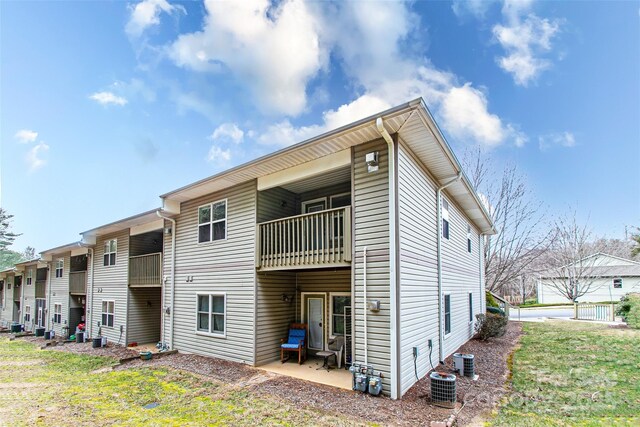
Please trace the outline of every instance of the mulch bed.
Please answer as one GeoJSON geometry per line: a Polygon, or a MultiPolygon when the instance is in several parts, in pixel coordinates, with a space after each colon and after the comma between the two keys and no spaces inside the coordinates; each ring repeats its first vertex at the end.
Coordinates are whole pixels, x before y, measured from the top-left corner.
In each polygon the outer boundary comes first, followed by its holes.
{"type": "Polygon", "coordinates": [[[109,343],[106,347],[93,348],[91,342],[80,343],[72,342],[65,342],[64,339],[56,337],[54,340],[44,340],[44,338],[31,336],[32,337],[26,337],[22,340],[37,344],[42,346],[49,342],[50,344],[47,348],[48,350],[69,352],[71,353],[98,356],[114,357],[119,360],[122,359],[135,356],[139,356],[139,352],[109,343]]]}

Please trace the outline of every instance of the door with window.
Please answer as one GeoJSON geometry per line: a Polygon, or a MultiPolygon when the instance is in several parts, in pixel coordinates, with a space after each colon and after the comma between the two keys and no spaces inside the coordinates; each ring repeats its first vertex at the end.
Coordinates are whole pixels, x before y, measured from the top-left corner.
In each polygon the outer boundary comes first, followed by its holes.
{"type": "Polygon", "coordinates": [[[319,351],[324,350],[325,324],[325,300],[326,298],[324,294],[305,294],[302,300],[303,305],[302,310],[304,314],[304,321],[308,326],[308,341],[307,348],[313,351],[319,351]]]}

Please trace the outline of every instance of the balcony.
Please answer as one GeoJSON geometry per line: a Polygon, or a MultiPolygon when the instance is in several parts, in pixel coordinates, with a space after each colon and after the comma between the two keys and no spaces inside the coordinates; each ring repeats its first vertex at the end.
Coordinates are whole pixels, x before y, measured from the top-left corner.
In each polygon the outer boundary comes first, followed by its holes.
{"type": "Polygon", "coordinates": [[[73,271],[69,273],[69,293],[76,295],[86,295],[86,271],[73,271]]]}
{"type": "Polygon", "coordinates": [[[351,265],[351,209],[349,206],[283,218],[257,224],[256,266],[260,271],[273,270],[284,270],[308,268],[340,267],[351,265]]]}
{"type": "Polygon", "coordinates": [[[145,287],[162,286],[162,252],[155,253],[136,256],[131,256],[129,259],[129,286],[136,287],[145,287]]]}

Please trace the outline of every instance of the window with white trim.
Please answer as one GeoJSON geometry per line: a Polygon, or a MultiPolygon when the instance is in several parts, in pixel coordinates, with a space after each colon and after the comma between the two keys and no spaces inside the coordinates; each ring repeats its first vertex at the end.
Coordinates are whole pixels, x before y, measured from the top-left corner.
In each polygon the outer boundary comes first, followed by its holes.
{"type": "Polygon", "coordinates": [[[101,318],[102,322],[101,326],[110,327],[114,327],[115,305],[115,301],[111,300],[102,300],[102,312],[101,318]]]}
{"type": "Polygon", "coordinates": [[[64,259],[62,258],[56,260],[55,269],[55,276],[56,278],[60,278],[63,277],[64,261],[64,259]]]}
{"type": "Polygon", "coordinates": [[[111,239],[106,241],[105,242],[104,247],[103,266],[112,266],[116,264],[117,250],[117,239],[111,239]]]}
{"type": "Polygon", "coordinates": [[[60,304],[54,304],[54,309],[53,322],[59,324],[63,323],[62,322],[62,305],[60,304]]]}
{"type": "Polygon", "coordinates": [[[226,324],[226,294],[197,294],[196,331],[204,333],[224,336],[226,324]]]}
{"type": "Polygon", "coordinates": [[[24,320],[26,322],[30,322],[31,320],[31,306],[27,305],[26,307],[25,305],[25,309],[24,320]]]}
{"type": "Polygon", "coordinates": [[[445,335],[451,333],[451,295],[445,293],[444,298],[444,325],[445,335]]]}
{"type": "Polygon", "coordinates": [[[474,319],[473,304],[473,296],[472,292],[469,292],[468,296],[469,312],[469,322],[472,323],[474,319]]]}
{"type": "Polygon", "coordinates": [[[614,278],[613,281],[613,287],[617,289],[623,288],[622,287],[623,283],[623,279],[621,278],[614,278]]]}
{"type": "Polygon", "coordinates": [[[226,217],[227,219],[227,202],[226,199],[202,206],[198,207],[198,243],[208,242],[218,240],[225,240],[227,236],[226,217]]]}
{"type": "Polygon", "coordinates": [[[345,307],[351,307],[351,297],[349,293],[331,293],[330,310],[331,319],[330,328],[330,336],[334,337],[337,336],[344,336],[345,332],[345,307]]]}
{"type": "Polygon", "coordinates": [[[449,239],[449,203],[443,197],[442,202],[442,237],[449,239]]]}
{"type": "Polygon", "coordinates": [[[467,249],[468,253],[471,253],[472,251],[472,246],[471,235],[472,237],[471,229],[470,225],[467,225],[467,249]]]}
{"type": "Polygon", "coordinates": [[[26,285],[31,285],[32,283],[33,271],[32,269],[28,269],[26,275],[26,285]]]}

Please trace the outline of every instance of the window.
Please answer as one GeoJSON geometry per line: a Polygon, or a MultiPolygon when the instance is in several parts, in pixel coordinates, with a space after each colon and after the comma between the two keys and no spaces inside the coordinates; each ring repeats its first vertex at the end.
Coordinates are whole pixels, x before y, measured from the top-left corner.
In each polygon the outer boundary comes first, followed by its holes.
{"type": "Polygon", "coordinates": [[[226,298],[225,294],[197,294],[197,331],[211,334],[224,336],[225,332],[226,314],[226,298]]]}
{"type": "Polygon", "coordinates": [[[622,278],[614,278],[613,281],[613,287],[617,289],[623,288],[622,287],[623,282],[622,278]]]}
{"type": "Polygon", "coordinates": [[[468,253],[471,253],[472,251],[471,232],[471,228],[469,224],[467,227],[467,249],[468,253]]]}
{"type": "Polygon", "coordinates": [[[26,285],[31,285],[32,283],[33,271],[32,269],[28,269],[27,271],[26,278],[26,285]]]}
{"type": "Polygon", "coordinates": [[[226,219],[227,215],[226,200],[223,200],[199,207],[198,212],[198,242],[200,243],[218,240],[224,240],[227,238],[226,231],[226,219]]]}
{"type": "Polygon", "coordinates": [[[104,266],[112,266],[116,264],[117,246],[117,239],[113,239],[105,241],[104,250],[104,266]]]}
{"type": "Polygon", "coordinates": [[[442,236],[447,239],[449,239],[449,205],[447,201],[443,199],[442,200],[442,236]]]}
{"type": "Polygon", "coordinates": [[[447,294],[448,295],[444,295],[444,319],[445,335],[451,333],[451,296],[447,294]]]}
{"type": "Polygon", "coordinates": [[[335,195],[330,197],[330,204],[332,209],[342,207],[350,206],[351,204],[351,194],[349,193],[343,193],[345,194],[341,194],[335,195]]]}
{"type": "Polygon", "coordinates": [[[25,310],[24,319],[25,322],[30,322],[31,320],[31,307],[29,306],[25,306],[25,310]]]}
{"type": "Polygon", "coordinates": [[[61,258],[61,259],[56,260],[55,271],[55,276],[56,278],[60,278],[63,277],[64,259],[61,258]]]}
{"type": "Polygon", "coordinates": [[[351,296],[347,293],[331,293],[331,327],[330,334],[332,337],[337,336],[345,336],[345,307],[349,307],[351,304],[351,296]]]}
{"type": "Polygon", "coordinates": [[[61,324],[62,322],[62,305],[60,304],[54,304],[54,309],[53,322],[56,323],[61,324]]]}
{"type": "Polygon", "coordinates": [[[472,323],[474,319],[473,314],[473,295],[470,291],[468,295],[469,309],[469,323],[472,323]]]}
{"type": "Polygon", "coordinates": [[[327,202],[326,198],[321,198],[302,202],[302,210],[304,214],[318,212],[326,210],[327,202]]]}
{"type": "Polygon", "coordinates": [[[113,327],[114,325],[115,305],[115,301],[108,301],[102,300],[102,314],[101,318],[102,322],[102,326],[109,327],[113,327]]]}

